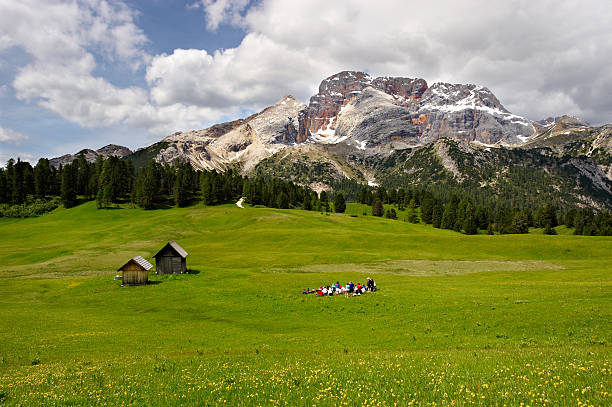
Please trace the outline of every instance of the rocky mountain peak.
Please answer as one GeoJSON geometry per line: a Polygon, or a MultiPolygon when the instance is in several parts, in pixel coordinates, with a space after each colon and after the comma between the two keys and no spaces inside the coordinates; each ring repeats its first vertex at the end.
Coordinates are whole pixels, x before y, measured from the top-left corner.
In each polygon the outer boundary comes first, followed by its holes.
{"type": "Polygon", "coordinates": [[[439,82],[434,84],[424,92],[421,103],[423,108],[439,107],[448,111],[455,111],[478,107],[487,107],[496,110],[501,113],[510,113],[503,106],[495,96],[488,88],[471,84],[452,84],[439,82]]]}
{"type": "Polygon", "coordinates": [[[324,79],[319,86],[319,93],[311,97],[307,112],[304,117],[303,128],[298,137],[298,142],[303,142],[313,135],[315,139],[336,140],[331,136],[335,129],[337,122],[337,116],[342,108],[356,98],[366,89],[370,87],[393,97],[393,104],[405,107],[413,107],[427,89],[427,84],[425,80],[400,77],[379,77],[374,79],[366,73],[353,71],[344,71],[324,79]]]}
{"type": "Polygon", "coordinates": [[[126,147],[113,144],[109,144],[97,150],[87,149],[82,150],[74,154],[67,154],[60,157],[53,158],[48,161],[50,165],[57,168],[60,164],[64,165],[72,163],[79,155],[83,155],[88,162],[95,162],[98,155],[99,155],[105,158],[112,156],[122,158],[132,153],[130,149],[126,147]]]}

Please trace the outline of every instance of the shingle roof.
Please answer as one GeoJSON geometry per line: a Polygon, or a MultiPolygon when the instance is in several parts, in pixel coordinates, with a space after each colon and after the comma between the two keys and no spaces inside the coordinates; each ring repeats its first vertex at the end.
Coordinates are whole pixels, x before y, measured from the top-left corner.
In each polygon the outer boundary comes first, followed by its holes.
{"type": "Polygon", "coordinates": [[[163,247],[158,253],[156,253],[154,257],[157,257],[167,246],[171,246],[182,258],[187,258],[188,254],[176,241],[171,241],[163,247]]]}
{"type": "Polygon", "coordinates": [[[118,269],[119,270],[123,269],[126,266],[130,263],[133,262],[137,264],[143,268],[144,270],[148,270],[152,268],[154,266],[146,260],[141,256],[137,256],[131,259],[118,269]]]}

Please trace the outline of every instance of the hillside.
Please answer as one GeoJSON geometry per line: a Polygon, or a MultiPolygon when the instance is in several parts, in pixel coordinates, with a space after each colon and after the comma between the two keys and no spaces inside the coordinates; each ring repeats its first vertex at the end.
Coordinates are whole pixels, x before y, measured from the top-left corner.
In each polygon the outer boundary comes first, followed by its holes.
{"type": "Polygon", "coordinates": [[[281,400],[290,404],[379,403],[384,406],[413,401],[422,403],[529,404],[573,405],[579,400],[596,405],[607,404],[610,363],[610,272],[610,237],[524,235],[472,236],[368,216],[327,215],[305,211],[250,208],[240,209],[233,205],[164,210],[97,210],[92,202],[67,210],[61,209],[37,219],[0,220],[0,233],[5,237],[0,248],[0,333],[3,345],[0,355],[0,396],[4,405],[88,404],[279,404],[281,400]],[[169,239],[177,239],[188,252],[189,275],[149,276],[153,283],[145,287],[123,287],[112,279],[118,266],[135,254],[150,258],[169,239]],[[320,298],[300,294],[302,289],[335,282],[359,281],[373,277],[381,291],[354,298],[320,298]],[[354,393],[355,386],[377,390],[354,393]]]}

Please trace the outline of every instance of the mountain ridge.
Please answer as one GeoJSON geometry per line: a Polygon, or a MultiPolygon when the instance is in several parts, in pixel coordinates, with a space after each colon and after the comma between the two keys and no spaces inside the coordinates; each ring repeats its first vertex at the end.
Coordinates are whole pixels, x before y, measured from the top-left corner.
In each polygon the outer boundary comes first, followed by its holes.
{"type": "Polygon", "coordinates": [[[202,130],[173,133],[157,143],[123,156],[141,165],[151,158],[159,162],[171,162],[178,159],[200,169],[222,171],[235,167],[246,176],[267,176],[273,174],[319,189],[328,189],[341,179],[346,178],[362,183],[398,184],[391,176],[426,183],[425,174],[418,179],[400,171],[401,163],[381,170],[391,160],[406,160],[414,174],[426,168],[443,172],[458,185],[468,185],[476,178],[483,188],[495,180],[480,178],[461,163],[469,161],[503,171],[508,171],[501,157],[509,158],[509,165],[526,166],[564,191],[566,202],[573,195],[579,203],[603,207],[612,206],[612,125],[595,127],[568,115],[535,122],[511,113],[488,88],[479,85],[436,82],[429,86],[424,79],[401,77],[372,77],[364,72],[342,71],[323,80],[307,105],[288,94],[276,103],[248,117],[214,125],[202,130]],[[416,151],[433,149],[429,159],[441,162],[441,168],[419,159],[421,169],[409,165],[416,151]],[[562,179],[562,173],[574,177],[575,193],[562,179]],[[542,168],[531,167],[534,162],[541,162],[542,168]],[[580,191],[593,189],[582,198],[580,191]],[[520,150],[510,155],[505,150],[520,150]]]}

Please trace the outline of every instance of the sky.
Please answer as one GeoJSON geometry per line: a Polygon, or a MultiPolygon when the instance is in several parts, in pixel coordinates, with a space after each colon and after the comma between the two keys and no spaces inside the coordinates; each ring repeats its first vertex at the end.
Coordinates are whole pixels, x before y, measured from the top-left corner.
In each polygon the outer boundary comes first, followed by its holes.
{"type": "Polygon", "coordinates": [[[612,2],[597,0],[570,1],[528,0],[491,1],[487,0],[440,0],[428,2],[405,0],[307,0],[0,0],[0,166],[12,157],[35,162],[40,157],[52,157],[113,143],[134,149],[151,144],[176,131],[199,129],[254,113],[290,94],[307,103],[323,79],[342,70],[366,71],[374,76],[421,77],[429,82],[472,83],[489,87],[508,110],[534,120],[571,113],[595,125],[612,123],[612,2]]]}

